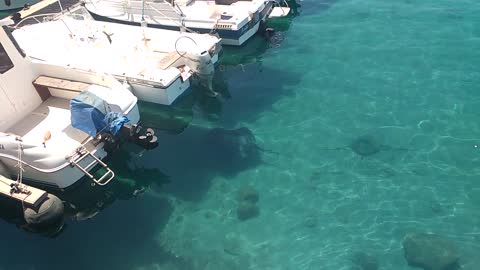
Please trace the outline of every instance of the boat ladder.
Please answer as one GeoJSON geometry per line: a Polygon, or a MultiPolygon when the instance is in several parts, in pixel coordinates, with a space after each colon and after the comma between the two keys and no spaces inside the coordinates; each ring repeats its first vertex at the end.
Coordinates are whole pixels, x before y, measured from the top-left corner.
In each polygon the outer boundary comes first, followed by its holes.
{"type": "Polygon", "coordinates": [[[99,158],[86,149],[83,145],[76,150],[74,155],[70,159],[70,163],[75,166],[79,169],[86,175],[96,184],[103,186],[109,183],[113,179],[115,175],[113,171],[99,158]],[[88,171],[93,168],[98,164],[100,165],[105,169],[105,173],[98,178],[97,178],[88,171]],[[93,161],[86,165],[87,166],[83,166],[79,163],[83,160],[89,156],[93,161]]]}

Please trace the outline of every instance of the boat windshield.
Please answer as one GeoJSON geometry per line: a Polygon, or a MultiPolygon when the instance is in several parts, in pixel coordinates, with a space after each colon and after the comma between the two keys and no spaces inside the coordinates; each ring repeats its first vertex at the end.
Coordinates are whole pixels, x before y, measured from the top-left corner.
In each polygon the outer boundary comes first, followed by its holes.
{"type": "Polygon", "coordinates": [[[59,15],[64,18],[66,17],[78,20],[94,21],[93,17],[90,14],[83,6],[79,6],[78,8],[74,9],[69,12],[59,15]]]}
{"type": "Polygon", "coordinates": [[[13,68],[13,64],[7,53],[4,48],[2,44],[0,44],[0,73],[3,74],[7,71],[13,68]]]}

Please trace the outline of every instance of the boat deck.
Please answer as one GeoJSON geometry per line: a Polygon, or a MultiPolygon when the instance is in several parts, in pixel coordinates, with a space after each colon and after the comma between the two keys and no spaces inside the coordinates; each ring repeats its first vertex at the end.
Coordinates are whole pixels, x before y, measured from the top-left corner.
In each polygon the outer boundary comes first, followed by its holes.
{"type": "Polygon", "coordinates": [[[28,205],[36,205],[42,201],[43,199],[47,197],[47,193],[43,190],[35,188],[30,186],[22,185],[23,188],[29,192],[27,193],[20,192],[18,193],[11,193],[11,185],[12,185],[18,182],[0,175],[0,194],[3,194],[4,196],[12,198],[25,203],[28,205]]]}
{"type": "Polygon", "coordinates": [[[239,1],[234,3],[230,5],[221,5],[215,4],[215,1],[193,1],[185,7],[182,7],[182,10],[188,19],[193,19],[197,20],[209,18],[210,19],[216,20],[220,18],[222,14],[228,15],[232,18],[222,18],[222,21],[226,21],[230,20],[233,22],[238,19],[242,19],[250,14],[257,12],[259,8],[263,3],[263,1],[239,1]]]}
{"type": "Polygon", "coordinates": [[[48,150],[59,149],[61,153],[72,152],[78,147],[89,137],[87,134],[71,126],[71,115],[69,105],[69,99],[54,97],[50,97],[33,111],[14,126],[10,128],[7,132],[20,136],[24,142],[34,145],[42,145],[47,132],[51,134],[51,139],[46,142],[46,146],[48,150]]]}
{"type": "Polygon", "coordinates": [[[94,68],[118,76],[124,76],[139,79],[152,80],[167,85],[178,77],[178,71],[175,66],[182,56],[175,49],[185,52],[197,49],[195,45],[209,42],[213,45],[212,39],[208,36],[197,37],[193,42],[188,38],[175,42],[180,36],[177,32],[155,29],[148,29],[147,36],[152,37],[147,44],[143,39],[143,32],[135,27],[127,27],[111,23],[95,22],[95,27],[85,28],[90,24],[86,21],[65,18],[61,21],[53,21],[40,24],[33,24],[19,28],[13,32],[15,38],[28,55],[40,59],[47,59],[52,62],[88,70],[92,68],[92,63],[85,60],[85,55],[98,60],[94,68]],[[161,32],[161,35],[149,35],[150,31],[161,32]],[[70,33],[76,33],[73,38],[70,33]],[[165,39],[172,42],[165,43],[165,39]]]}

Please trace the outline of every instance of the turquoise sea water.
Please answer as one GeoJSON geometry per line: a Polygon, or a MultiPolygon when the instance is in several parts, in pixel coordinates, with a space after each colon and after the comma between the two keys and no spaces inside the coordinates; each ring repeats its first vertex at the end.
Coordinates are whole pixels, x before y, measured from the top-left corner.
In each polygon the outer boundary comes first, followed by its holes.
{"type": "Polygon", "coordinates": [[[100,210],[91,220],[69,220],[63,232],[53,239],[29,233],[0,219],[2,235],[0,269],[49,269],[208,270],[213,269],[352,270],[352,256],[362,250],[378,259],[379,269],[403,270],[410,269],[403,256],[402,241],[406,234],[412,232],[433,232],[453,241],[458,248],[463,269],[474,270],[479,269],[480,231],[480,149],[473,147],[480,142],[480,73],[477,66],[480,61],[480,3],[471,0],[401,1],[359,0],[304,0],[298,16],[275,23],[278,33],[267,43],[260,36],[241,48],[225,48],[215,86],[223,98],[215,100],[194,92],[169,110],[149,104],[141,104],[145,122],[158,128],[160,147],[144,153],[118,155],[113,163],[122,178],[106,190],[90,189],[81,194],[77,208],[86,210],[76,219],[84,219],[100,210]],[[233,158],[229,152],[205,139],[211,130],[218,127],[230,129],[246,127],[255,135],[261,159],[233,158]],[[238,191],[248,185],[259,191],[259,216],[243,221],[237,219],[238,191]],[[375,139],[379,152],[363,157],[351,150],[355,139],[366,134],[375,139]],[[144,194],[133,196],[134,191],[144,190],[144,194]]]}

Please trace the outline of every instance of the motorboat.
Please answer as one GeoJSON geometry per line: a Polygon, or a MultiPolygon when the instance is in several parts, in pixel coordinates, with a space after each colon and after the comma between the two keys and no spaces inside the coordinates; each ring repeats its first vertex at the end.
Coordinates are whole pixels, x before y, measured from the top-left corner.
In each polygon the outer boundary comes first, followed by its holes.
{"type": "Polygon", "coordinates": [[[224,45],[233,45],[240,46],[258,31],[269,16],[276,17],[287,16],[290,10],[286,1],[282,0],[188,0],[85,0],[85,6],[95,19],[133,25],[147,24],[151,27],[173,30],[181,30],[200,33],[211,33],[218,34],[224,45]]]}
{"type": "Polygon", "coordinates": [[[14,29],[13,33],[21,48],[31,57],[41,61],[71,66],[88,70],[105,72],[114,75],[119,81],[131,85],[132,91],[140,100],[165,105],[170,105],[189,90],[192,83],[199,83],[209,86],[213,77],[214,67],[221,49],[220,39],[214,35],[190,33],[143,27],[97,21],[93,19],[83,6],[78,5],[67,11],[39,20],[34,16],[26,17],[19,21],[14,29]]]}
{"type": "MultiPolygon", "coordinates": [[[[103,133],[117,136],[118,130],[112,132],[107,124],[119,119],[132,125],[138,125],[140,118],[137,100],[126,85],[122,84],[111,75],[35,60],[25,55],[7,28],[3,27],[0,31],[0,88],[1,92],[0,99],[3,105],[0,109],[0,162],[9,174],[15,174],[15,166],[23,165],[23,179],[30,180],[39,184],[62,189],[70,186],[83,177],[97,164],[107,155],[103,133]],[[101,118],[103,114],[113,119],[108,122],[101,118]],[[105,124],[94,122],[94,120],[102,120],[105,124]]],[[[103,179],[110,179],[114,172],[109,172],[109,177],[103,179]]],[[[96,184],[104,184],[103,180],[96,184]]],[[[93,181],[99,180],[92,177],[93,181]]]]}
{"type": "Polygon", "coordinates": [[[155,144],[156,140],[153,131],[142,133],[139,125],[140,117],[136,97],[132,94],[127,85],[122,84],[114,77],[105,73],[95,72],[33,59],[24,54],[9,29],[4,26],[13,23],[10,19],[0,20],[0,100],[0,186],[0,196],[15,200],[22,204],[27,222],[38,225],[61,219],[63,215],[63,203],[56,197],[44,190],[64,190],[83,180],[90,181],[92,185],[105,186],[114,179],[116,173],[103,161],[121,142],[133,141],[146,147],[155,144]]]}

